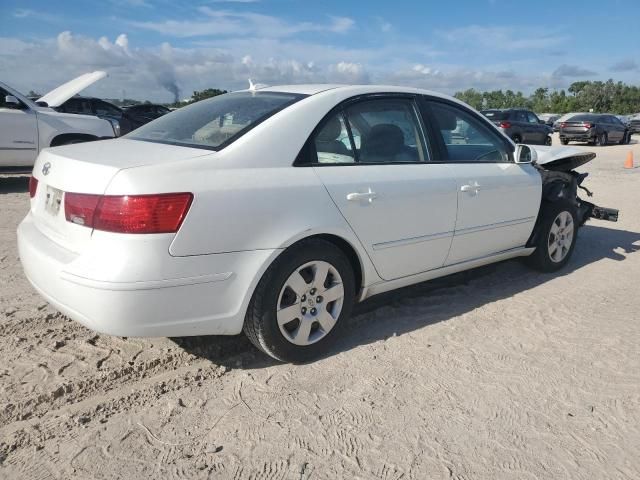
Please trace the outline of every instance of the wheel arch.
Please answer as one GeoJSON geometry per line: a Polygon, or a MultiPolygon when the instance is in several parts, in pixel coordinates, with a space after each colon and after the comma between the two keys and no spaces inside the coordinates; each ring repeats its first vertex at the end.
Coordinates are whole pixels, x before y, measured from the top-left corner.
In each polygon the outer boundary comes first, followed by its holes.
{"type": "Polygon", "coordinates": [[[49,146],[52,147],[62,145],[71,140],[80,140],[84,142],[99,140],[99,137],[90,134],[82,133],[62,133],[52,138],[49,146]]]}

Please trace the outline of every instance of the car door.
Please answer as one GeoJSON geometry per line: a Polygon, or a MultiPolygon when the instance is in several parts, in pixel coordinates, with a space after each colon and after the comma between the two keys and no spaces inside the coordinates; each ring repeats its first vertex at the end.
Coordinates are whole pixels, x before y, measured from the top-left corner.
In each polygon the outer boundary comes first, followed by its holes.
{"type": "Polygon", "coordinates": [[[381,278],[389,280],[442,267],[451,245],[457,210],[457,184],[448,165],[430,162],[432,153],[426,141],[414,97],[394,97],[363,98],[353,103],[349,103],[329,114],[319,126],[308,143],[311,158],[310,163],[325,186],[333,201],[362,243],[381,278]]]}
{"type": "Polygon", "coordinates": [[[533,112],[527,111],[526,114],[528,122],[528,127],[532,133],[530,142],[533,143],[543,145],[545,142],[547,134],[546,126],[540,123],[540,121],[536,115],[533,112]]]}
{"type": "Polygon", "coordinates": [[[428,130],[432,132],[436,155],[435,160],[446,163],[453,171],[457,180],[458,212],[451,249],[445,264],[450,265],[484,257],[500,252],[525,246],[534,226],[541,200],[541,176],[532,165],[514,163],[511,143],[507,141],[478,114],[457,104],[439,99],[427,99],[425,106],[425,118],[428,130]],[[473,136],[451,141],[451,131],[462,126],[474,132],[473,136]]]}
{"type": "Polygon", "coordinates": [[[616,117],[611,115],[606,115],[607,120],[609,133],[609,140],[613,142],[618,142],[622,140],[625,134],[626,128],[624,124],[616,117]]]}
{"type": "Polygon", "coordinates": [[[38,137],[37,114],[26,105],[21,104],[22,108],[8,108],[5,102],[5,97],[10,94],[5,90],[0,87],[0,166],[9,167],[13,167],[32,166],[38,153],[38,137]]]}
{"type": "Polygon", "coordinates": [[[520,143],[526,143],[530,141],[531,134],[527,118],[526,113],[521,110],[513,110],[512,113],[513,122],[515,127],[515,131],[511,138],[515,138],[516,135],[520,136],[520,143]]]}

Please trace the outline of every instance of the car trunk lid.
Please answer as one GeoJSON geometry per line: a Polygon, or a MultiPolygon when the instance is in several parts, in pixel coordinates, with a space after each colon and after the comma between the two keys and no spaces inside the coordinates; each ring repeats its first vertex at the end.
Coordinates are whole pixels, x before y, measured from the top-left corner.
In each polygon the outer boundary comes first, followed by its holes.
{"type": "Polygon", "coordinates": [[[95,195],[103,195],[114,176],[123,169],[134,168],[147,165],[178,161],[199,156],[213,154],[205,150],[124,139],[95,142],[45,149],[41,152],[34,166],[33,175],[38,182],[36,190],[31,202],[31,211],[36,227],[46,236],[61,246],[73,252],[80,253],[91,239],[92,229],[66,220],[64,204],[66,193],[77,193],[95,195]]]}
{"type": "Polygon", "coordinates": [[[593,125],[593,123],[589,121],[569,121],[567,122],[562,122],[560,127],[562,132],[567,133],[586,133],[593,125]]]}

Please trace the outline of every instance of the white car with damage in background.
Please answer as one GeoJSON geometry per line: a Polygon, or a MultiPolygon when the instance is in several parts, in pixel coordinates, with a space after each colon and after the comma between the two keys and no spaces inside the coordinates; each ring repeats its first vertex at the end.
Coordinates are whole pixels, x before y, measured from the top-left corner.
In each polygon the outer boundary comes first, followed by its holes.
{"type": "Polygon", "coordinates": [[[107,75],[104,71],[94,71],[80,76],[58,87],[34,102],[6,84],[0,82],[0,169],[30,170],[40,151],[44,148],[109,138],[119,136],[119,126],[116,121],[98,118],[94,116],[61,113],[52,109],[107,75]]]}

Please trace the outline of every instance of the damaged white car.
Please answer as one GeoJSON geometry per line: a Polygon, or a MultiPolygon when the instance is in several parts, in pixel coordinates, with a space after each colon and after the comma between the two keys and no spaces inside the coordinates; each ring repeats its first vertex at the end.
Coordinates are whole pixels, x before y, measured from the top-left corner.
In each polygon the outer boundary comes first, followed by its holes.
{"type": "Polygon", "coordinates": [[[301,362],[321,355],[340,334],[354,303],[372,295],[509,258],[525,257],[532,266],[548,273],[566,265],[575,247],[578,228],[590,217],[617,220],[617,210],[600,208],[578,198],[577,191],[585,176],[572,170],[595,156],[575,149],[516,145],[481,114],[453,98],[414,88],[365,86],[301,85],[254,89],[217,96],[166,115],[117,140],[43,150],[33,170],[30,211],[17,230],[20,258],[30,283],[57,309],[94,330],[120,336],[178,336],[246,333],[255,346],[278,360],[301,362]]]}
{"type": "Polygon", "coordinates": [[[76,94],[107,75],[104,71],[97,71],[82,75],[53,90],[35,102],[8,86],[0,82],[0,169],[19,169],[30,168],[34,163],[38,154],[43,148],[114,137],[119,135],[119,127],[116,122],[86,115],[75,115],[56,112],[52,107],[57,107],[76,94]]]}

